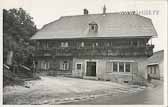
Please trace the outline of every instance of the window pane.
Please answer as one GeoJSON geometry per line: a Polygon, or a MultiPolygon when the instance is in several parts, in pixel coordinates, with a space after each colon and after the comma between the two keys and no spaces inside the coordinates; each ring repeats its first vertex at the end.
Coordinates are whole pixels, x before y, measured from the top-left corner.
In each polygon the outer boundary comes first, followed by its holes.
{"type": "Polygon", "coordinates": [[[68,68],[68,66],[66,62],[65,65],[65,69],[63,70],[67,70],[68,68]]]}
{"type": "Polygon", "coordinates": [[[113,62],[113,72],[117,72],[118,68],[117,70],[117,62],[113,62]]]}
{"type": "Polygon", "coordinates": [[[94,26],[92,24],[91,29],[94,30],[94,26]]]}
{"type": "Polygon", "coordinates": [[[126,71],[126,72],[130,72],[130,63],[126,63],[126,69],[125,67],[126,71]]]}
{"type": "Polygon", "coordinates": [[[124,72],[124,64],[125,63],[121,62],[119,64],[119,72],[124,72]]]}
{"type": "Polygon", "coordinates": [[[156,74],[156,66],[154,66],[154,74],[156,74]]]}
{"type": "Polygon", "coordinates": [[[150,72],[152,75],[152,67],[150,67],[150,72]]]}
{"type": "Polygon", "coordinates": [[[77,64],[77,70],[81,70],[81,64],[77,64]]]}
{"type": "Polygon", "coordinates": [[[66,42],[65,45],[65,47],[68,47],[68,42],[66,42]]]}

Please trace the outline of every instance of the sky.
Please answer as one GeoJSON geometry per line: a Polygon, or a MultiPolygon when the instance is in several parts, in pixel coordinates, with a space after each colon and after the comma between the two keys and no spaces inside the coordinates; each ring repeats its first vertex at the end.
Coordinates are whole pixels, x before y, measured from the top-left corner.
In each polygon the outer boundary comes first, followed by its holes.
{"type": "Polygon", "coordinates": [[[103,6],[106,5],[107,11],[107,13],[116,12],[130,11],[134,11],[139,14],[146,17],[151,18],[154,26],[157,32],[158,36],[157,38],[152,38],[152,42],[155,46],[154,51],[158,51],[164,49],[166,49],[167,43],[167,5],[166,0],[0,0],[1,2],[2,7],[6,9],[15,8],[22,8],[27,11],[28,14],[33,17],[33,20],[39,29],[44,25],[52,21],[56,20],[62,16],[77,15],[82,15],[83,13],[83,9],[86,8],[88,9],[90,14],[101,13],[103,12],[103,6]]]}

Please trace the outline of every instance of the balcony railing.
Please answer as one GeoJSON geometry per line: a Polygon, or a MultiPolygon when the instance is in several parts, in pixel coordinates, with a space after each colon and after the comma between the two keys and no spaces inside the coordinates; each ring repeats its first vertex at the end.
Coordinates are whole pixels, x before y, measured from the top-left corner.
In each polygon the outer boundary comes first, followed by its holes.
{"type": "Polygon", "coordinates": [[[147,46],[136,47],[122,46],[124,47],[119,46],[113,47],[79,47],[75,48],[75,47],[58,48],[53,48],[41,49],[37,49],[36,54],[36,56],[150,56],[154,53],[153,52],[154,45],[145,45],[147,46]]]}

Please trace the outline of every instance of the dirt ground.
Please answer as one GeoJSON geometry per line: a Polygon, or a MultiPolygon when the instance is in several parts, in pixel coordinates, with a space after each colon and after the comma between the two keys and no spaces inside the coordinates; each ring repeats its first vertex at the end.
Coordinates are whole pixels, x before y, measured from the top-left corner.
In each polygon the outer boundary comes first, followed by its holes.
{"type": "Polygon", "coordinates": [[[3,89],[3,104],[34,104],[59,104],[71,102],[77,102],[83,100],[94,99],[106,95],[117,96],[130,93],[134,93],[145,90],[145,87],[136,86],[124,84],[121,84],[108,81],[101,81],[87,80],[74,78],[58,77],[43,76],[40,80],[27,81],[25,84],[25,88],[24,86],[8,86],[4,88],[3,89]]]}

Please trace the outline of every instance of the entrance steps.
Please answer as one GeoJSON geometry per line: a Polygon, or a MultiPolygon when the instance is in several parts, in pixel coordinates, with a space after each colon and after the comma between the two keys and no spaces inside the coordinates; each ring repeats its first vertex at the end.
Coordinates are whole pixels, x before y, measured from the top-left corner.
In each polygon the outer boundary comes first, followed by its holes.
{"type": "Polygon", "coordinates": [[[83,79],[94,80],[98,80],[98,77],[92,76],[84,76],[83,79]]]}

